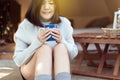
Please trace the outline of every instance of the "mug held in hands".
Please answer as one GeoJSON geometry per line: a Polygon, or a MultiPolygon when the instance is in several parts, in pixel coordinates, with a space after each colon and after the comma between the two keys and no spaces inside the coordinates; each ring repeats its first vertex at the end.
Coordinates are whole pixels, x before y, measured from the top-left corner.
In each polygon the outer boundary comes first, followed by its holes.
{"type": "MultiPolygon", "coordinates": [[[[56,24],[49,24],[44,26],[46,27],[44,28],[52,29],[53,28],[57,28],[56,24]]],[[[56,41],[54,40],[56,39],[52,38],[52,34],[51,36],[47,41],[56,41]]]]}

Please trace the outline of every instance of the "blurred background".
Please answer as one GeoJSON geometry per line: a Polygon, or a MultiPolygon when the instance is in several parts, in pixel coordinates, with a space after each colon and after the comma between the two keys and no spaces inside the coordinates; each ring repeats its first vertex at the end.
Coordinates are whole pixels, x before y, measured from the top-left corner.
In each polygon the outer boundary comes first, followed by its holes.
{"type": "MultiPolygon", "coordinates": [[[[110,19],[111,23],[113,22],[114,12],[117,11],[120,6],[120,0],[58,0],[59,2],[59,10],[61,15],[69,18],[72,24],[75,29],[86,28],[86,26],[89,27],[88,23],[89,23],[93,20],[100,18],[106,17],[110,19]]],[[[4,39],[5,41],[10,43],[13,42],[13,36],[17,28],[19,23],[24,19],[24,16],[29,5],[31,1],[32,0],[0,0],[0,43],[2,43],[4,39]]]]}
{"type": "MultiPolygon", "coordinates": [[[[113,23],[114,13],[116,11],[120,8],[120,0],[58,0],[59,4],[59,11],[61,16],[64,16],[68,18],[71,22],[74,29],[90,28],[95,27],[93,28],[98,28],[105,27],[112,24],[113,23]]],[[[0,0],[0,53],[6,52],[10,52],[13,53],[14,51],[14,42],[13,38],[14,34],[16,31],[20,22],[24,19],[24,16],[29,5],[31,1],[32,0],[0,0]]],[[[0,57],[1,59],[1,55],[0,57]]]]}
{"type": "MultiPolygon", "coordinates": [[[[24,19],[24,16],[29,5],[32,0],[0,0],[0,80],[21,80],[21,77],[19,72],[19,68],[17,67],[16,66],[12,59],[13,54],[14,52],[14,48],[15,46],[13,38],[14,34],[16,31],[20,22],[24,19]]],[[[76,30],[92,28],[99,28],[106,27],[110,26],[111,27],[113,22],[114,16],[114,12],[118,10],[119,7],[120,9],[120,0],[58,0],[59,2],[59,11],[61,16],[64,16],[68,18],[71,22],[73,29],[76,30]]],[[[81,78],[81,76],[73,76],[74,80],[78,80],[82,79],[86,80],[105,80],[106,79],[91,78],[87,77],[87,79],[86,78],[81,78]]],[[[74,64],[76,63],[75,61],[74,64]]],[[[106,72],[108,72],[107,70],[106,72]]]]}

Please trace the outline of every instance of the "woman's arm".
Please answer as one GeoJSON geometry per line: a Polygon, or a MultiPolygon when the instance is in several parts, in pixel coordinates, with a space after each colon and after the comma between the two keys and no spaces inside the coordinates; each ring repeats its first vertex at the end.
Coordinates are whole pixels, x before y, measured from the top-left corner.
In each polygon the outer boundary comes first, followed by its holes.
{"type": "Polygon", "coordinates": [[[71,24],[68,19],[65,18],[63,22],[65,22],[65,26],[62,28],[65,28],[61,30],[64,30],[62,34],[63,34],[62,40],[62,44],[63,42],[66,46],[70,55],[71,60],[72,59],[76,56],[77,56],[78,52],[78,49],[76,45],[75,44],[73,37],[73,29],[71,25],[71,24]]]}
{"type": "Polygon", "coordinates": [[[15,49],[13,58],[15,62],[17,65],[18,66],[20,66],[26,63],[27,63],[27,62],[31,57],[34,53],[38,47],[40,47],[42,43],[37,39],[37,34],[35,38],[36,39],[33,39],[32,43],[28,45],[27,42],[28,39],[27,38],[28,34],[27,36],[25,32],[27,31],[23,28],[26,26],[20,25],[15,35],[15,49]]]}

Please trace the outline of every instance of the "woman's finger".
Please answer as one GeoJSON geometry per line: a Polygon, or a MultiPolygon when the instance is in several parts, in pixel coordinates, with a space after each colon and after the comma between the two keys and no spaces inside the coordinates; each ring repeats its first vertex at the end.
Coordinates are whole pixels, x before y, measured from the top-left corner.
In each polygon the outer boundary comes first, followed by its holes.
{"type": "Polygon", "coordinates": [[[60,35],[60,31],[57,29],[52,29],[52,31],[51,29],[52,33],[60,35]]]}
{"type": "Polygon", "coordinates": [[[38,38],[43,44],[45,42],[47,37],[51,34],[51,31],[47,29],[45,30],[44,30],[41,32],[40,33],[38,36],[38,38]]]}
{"type": "Polygon", "coordinates": [[[57,34],[52,32],[51,34],[52,36],[56,41],[57,42],[61,42],[62,38],[61,34],[57,34]]]}
{"type": "Polygon", "coordinates": [[[43,36],[43,38],[44,38],[48,37],[51,33],[51,31],[46,32],[43,36]]]}

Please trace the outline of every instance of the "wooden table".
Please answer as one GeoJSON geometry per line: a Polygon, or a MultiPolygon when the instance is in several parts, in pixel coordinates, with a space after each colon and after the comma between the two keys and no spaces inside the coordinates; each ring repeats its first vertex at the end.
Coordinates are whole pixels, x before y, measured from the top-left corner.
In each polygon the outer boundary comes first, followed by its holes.
{"type": "Polygon", "coordinates": [[[120,52],[118,49],[117,59],[116,57],[114,68],[113,73],[112,75],[103,74],[102,72],[104,65],[106,61],[106,57],[108,53],[108,49],[110,44],[120,45],[120,38],[119,36],[115,37],[110,37],[102,35],[104,34],[90,33],[83,33],[81,34],[74,34],[74,38],[76,42],[80,43],[80,45],[81,45],[83,49],[83,53],[80,57],[76,67],[77,67],[76,69],[72,71],[73,74],[82,75],[97,77],[112,79],[116,79],[120,80],[120,76],[118,74],[119,69],[120,65],[120,56],[119,52],[120,52]],[[88,52],[87,47],[88,49],[89,44],[92,44],[90,43],[95,44],[96,48],[96,49],[98,52],[99,55],[100,53],[100,62],[99,64],[96,72],[92,72],[82,71],[81,72],[80,67],[82,63],[82,60],[83,62],[85,56],[88,52]],[[105,44],[104,50],[102,51],[100,47],[100,44],[105,44]]]}

